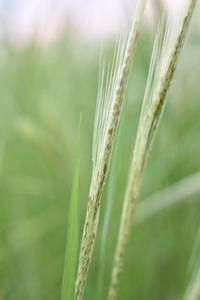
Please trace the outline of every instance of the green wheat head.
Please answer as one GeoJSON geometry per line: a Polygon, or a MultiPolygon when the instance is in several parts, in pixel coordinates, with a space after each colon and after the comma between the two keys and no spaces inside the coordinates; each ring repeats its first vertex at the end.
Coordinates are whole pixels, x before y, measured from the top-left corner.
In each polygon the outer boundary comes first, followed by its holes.
{"type": "Polygon", "coordinates": [[[114,142],[117,127],[121,112],[124,99],[125,91],[135,50],[142,17],[146,0],[139,0],[137,6],[135,15],[132,27],[129,33],[125,32],[121,34],[115,53],[112,66],[110,72],[108,71],[106,79],[104,81],[105,66],[102,67],[99,85],[97,107],[94,131],[93,150],[93,170],[91,182],[86,216],[82,239],[75,291],[75,299],[81,299],[83,294],[89,266],[91,260],[96,237],[99,217],[99,212],[101,197],[108,170],[114,142]]]}
{"type": "Polygon", "coordinates": [[[123,262],[123,256],[125,251],[125,247],[130,233],[136,202],[139,192],[145,165],[150,153],[152,145],[166,101],[166,95],[173,77],[177,62],[186,33],[197,1],[195,0],[188,1],[185,1],[180,9],[178,18],[170,20],[169,17],[166,21],[164,16],[157,30],[150,66],[143,103],[133,155],[131,167],[128,180],[121,221],[119,232],[112,273],[112,277],[109,292],[109,299],[114,299],[116,295],[116,286],[117,288],[119,274],[122,268],[123,262]]]}

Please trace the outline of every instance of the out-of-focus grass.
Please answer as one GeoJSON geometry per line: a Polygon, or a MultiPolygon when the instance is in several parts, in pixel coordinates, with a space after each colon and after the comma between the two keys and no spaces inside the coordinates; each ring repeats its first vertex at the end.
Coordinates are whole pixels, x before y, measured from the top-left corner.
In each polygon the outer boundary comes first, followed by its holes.
{"type": "MultiPolygon", "coordinates": [[[[92,165],[91,160],[92,136],[98,78],[98,49],[90,46],[68,40],[49,47],[41,49],[33,45],[22,51],[18,51],[7,45],[3,46],[0,64],[0,131],[1,135],[0,146],[0,208],[1,235],[0,246],[0,299],[56,299],[60,297],[66,233],[66,217],[69,205],[77,131],[80,113],[82,111],[81,165],[80,184],[81,225],[83,224],[92,165]],[[34,131],[34,135],[27,135],[27,123],[34,131]]],[[[196,195],[196,200],[156,216],[133,228],[125,262],[125,270],[121,276],[118,299],[178,299],[185,290],[186,271],[199,223],[200,198],[196,195]]],[[[148,164],[142,188],[141,199],[200,169],[200,141],[199,137],[200,121],[199,85],[200,41],[194,30],[185,46],[172,87],[168,95],[169,99],[154,146],[151,159],[148,164]]],[[[109,229],[105,268],[105,285],[103,291],[106,295],[110,274],[127,174],[147,74],[152,42],[151,38],[143,33],[138,46],[134,68],[130,80],[127,94],[128,105],[122,139],[121,158],[117,163],[117,182],[114,202],[109,229]]],[[[96,275],[99,269],[100,233],[96,243],[94,256],[91,266],[84,299],[95,299],[98,284],[96,275]]],[[[99,234],[102,228],[103,212],[106,206],[103,202],[99,234]]]]}

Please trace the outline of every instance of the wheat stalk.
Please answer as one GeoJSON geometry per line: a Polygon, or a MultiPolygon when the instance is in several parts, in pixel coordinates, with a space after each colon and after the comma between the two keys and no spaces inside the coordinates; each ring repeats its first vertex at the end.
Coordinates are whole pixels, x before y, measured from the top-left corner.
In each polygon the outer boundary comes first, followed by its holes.
{"type": "Polygon", "coordinates": [[[127,186],[119,232],[115,255],[111,281],[108,296],[109,299],[114,299],[116,295],[116,289],[118,282],[119,274],[122,268],[123,261],[123,257],[130,230],[132,224],[135,207],[139,192],[145,165],[149,155],[155,134],[163,111],[166,98],[166,94],[172,80],[180,52],[197,0],[192,0],[188,1],[184,1],[182,8],[179,9],[179,17],[173,20],[168,20],[165,27],[163,19],[160,26],[159,26],[155,41],[144,98],[142,110],[138,129],[129,177],[127,186]]]}
{"type": "Polygon", "coordinates": [[[97,107],[94,131],[93,150],[93,170],[88,201],[87,211],[82,239],[77,275],[75,286],[75,299],[81,299],[83,294],[89,266],[93,251],[97,231],[99,215],[100,202],[103,188],[108,170],[111,155],[115,136],[116,130],[122,107],[126,87],[135,50],[146,0],[139,0],[136,9],[134,20],[129,35],[127,35],[127,32],[122,32],[118,43],[110,73],[108,70],[105,86],[104,85],[105,64],[102,68],[99,86],[97,107]]]}

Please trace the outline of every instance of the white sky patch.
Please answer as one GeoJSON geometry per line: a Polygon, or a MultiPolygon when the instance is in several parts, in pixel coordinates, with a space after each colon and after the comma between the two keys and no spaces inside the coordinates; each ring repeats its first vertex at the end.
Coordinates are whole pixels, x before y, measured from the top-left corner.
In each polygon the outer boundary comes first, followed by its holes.
{"type": "MultiPolygon", "coordinates": [[[[0,35],[6,35],[11,41],[22,45],[30,42],[30,40],[35,39],[40,43],[48,43],[58,38],[60,34],[65,31],[72,36],[76,38],[92,39],[109,39],[119,32],[121,28],[134,13],[134,8],[137,0],[41,0],[0,0],[0,35]]],[[[155,15],[153,1],[148,0],[143,22],[148,25],[146,28],[151,27],[155,19],[155,15]]],[[[182,0],[164,0],[169,10],[176,14],[175,6],[180,7],[182,0]]]]}

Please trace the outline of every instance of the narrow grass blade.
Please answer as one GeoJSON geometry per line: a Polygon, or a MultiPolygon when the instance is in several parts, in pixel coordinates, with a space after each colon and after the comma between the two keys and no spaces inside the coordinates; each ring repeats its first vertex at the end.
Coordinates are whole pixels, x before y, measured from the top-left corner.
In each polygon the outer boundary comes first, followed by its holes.
{"type": "Polygon", "coordinates": [[[0,146],[0,180],[1,178],[3,166],[3,162],[5,153],[6,143],[7,141],[5,137],[1,139],[0,146]]]}
{"type": "Polygon", "coordinates": [[[200,298],[200,228],[199,228],[196,239],[194,245],[193,249],[192,254],[189,265],[188,272],[190,276],[190,278],[189,283],[184,296],[183,299],[184,300],[199,300],[200,298]]]}
{"type": "Polygon", "coordinates": [[[145,221],[157,214],[170,208],[178,205],[187,201],[191,201],[191,197],[193,197],[200,194],[200,172],[196,173],[186,177],[179,181],[156,193],[139,203],[136,211],[135,218],[135,223],[140,223],[145,221]]]}
{"type": "MultiPolygon", "coordinates": [[[[61,300],[72,300],[74,297],[75,282],[75,278],[77,266],[77,262],[79,247],[79,184],[80,162],[80,125],[79,128],[76,159],[75,170],[73,181],[72,191],[70,203],[68,222],[67,235],[67,239],[64,269],[62,287],[62,293],[61,300]]],[[[81,125],[81,120],[80,123],[81,125]]]]}

